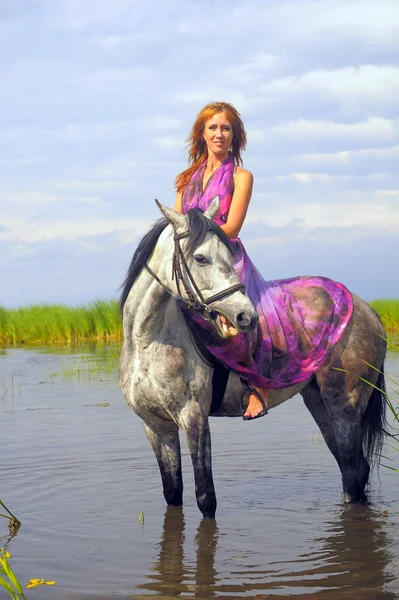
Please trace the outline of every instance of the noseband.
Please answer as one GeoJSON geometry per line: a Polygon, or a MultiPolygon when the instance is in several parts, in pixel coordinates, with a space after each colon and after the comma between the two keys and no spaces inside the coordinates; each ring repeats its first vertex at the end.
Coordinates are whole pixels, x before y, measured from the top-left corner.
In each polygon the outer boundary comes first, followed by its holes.
{"type": "Polygon", "coordinates": [[[180,240],[189,237],[189,232],[178,234],[175,231],[174,238],[174,250],[172,262],[172,280],[176,280],[177,291],[178,295],[176,296],[169,290],[165,286],[146,263],[145,268],[160,285],[172,296],[188,309],[193,308],[207,320],[214,320],[218,313],[209,305],[224,298],[240,290],[245,295],[245,285],[241,283],[236,284],[206,299],[202,295],[187,264],[186,260],[180,246],[180,240]],[[181,292],[181,284],[187,296],[188,300],[184,299],[181,292]],[[184,273],[187,275],[188,282],[184,276],[184,273]],[[189,283],[190,283],[195,292],[190,288],[189,283]]]}

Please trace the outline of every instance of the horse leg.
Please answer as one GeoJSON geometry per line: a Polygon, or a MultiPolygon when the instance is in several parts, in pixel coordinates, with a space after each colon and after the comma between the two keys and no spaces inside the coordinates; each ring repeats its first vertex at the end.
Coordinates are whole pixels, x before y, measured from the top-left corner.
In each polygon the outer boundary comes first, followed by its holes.
{"type": "Polygon", "coordinates": [[[321,397],[319,387],[314,379],[301,393],[305,404],[319,428],[328,447],[340,467],[340,457],[334,429],[331,423],[330,417],[324,405],[321,397]]]}
{"type": "Polygon", "coordinates": [[[208,419],[196,402],[191,402],[188,408],[181,413],[181,427],[185,432],[192,461],[194,472],[195,487],[197,503],[199,509],[205,518],[214,518],[217,504],[213,480],[211,458],[211,440],[208,419]]]}
{"type": "Polygon", "coordinates": [[[147,437],[151,444],[158,462],[162,480],[164,497],[168,505],[177,506],[181,506],[183,502],[183,486],[181,466],[181,456],[179,435],[179,431],[177,425],[171,422],[164,422],[161,427],[155,427],[150,424],[144,422],[144,426],[147,437]]]}
{"type": "Polygon", "coordinates": [[[339,464],[342,476],[343,488],[343,501],[347,503],[364,500],[365,496],[364,490],[369,478],[370,467],[363,453],[362,415],[367,405],[367,400],[370,395],[370,388],[364,383],[356,378],[347,377],[343,372],[331,370],[323,382],[319,382],[322,401],[325,406],[333,428],[339,453],[339,464]]]}
{"type": "MultiPolygon", "coordinates": [[[[345,502],[351,502],[350,490],[354,487],[351,483],[353,476],[348,468],[345,460],[341,461],[340,451],[331,418],[324,404],[318,388],[317,384],[312,382],[307,388],[301,392],[306,406],[312,415],[320,430],[327,445],[337,462],[340,468],[343,479],[344,497],[345,502]]],[[[359,480],[356,486],[359,491],[355,491],[356,500],[364,498],[364,489],[367,483],[369,475],[369,465],[364,457],[362,449],[360,447],[359,459],[355,467],[356,471],[356,476],[359,480]]],[[[352,447],[343,449],[341,438],[340,445],[346,455],[351,455],[354,451],[352,447]]],[[[356,445],[351,433],[346,435],[350,437],[351,446],[356,445]]],[[[340,436],[342,436],[342,427],[337,422],[336,424],[340,430],[340,436]]]]}
{"type": "Polygon", "coordinates": [[[365,499],[365,488],[369,478],[370,467],[363,453],[362,443],[361,416],[358,409],[351,407],[339,415],[334,416],[334,428],[337,433],[337,441],[340,452],[340,466],[342,475],[343,489],[343,499],[345,503],[351,503],[357,501],[361,501],[365,499]]]}

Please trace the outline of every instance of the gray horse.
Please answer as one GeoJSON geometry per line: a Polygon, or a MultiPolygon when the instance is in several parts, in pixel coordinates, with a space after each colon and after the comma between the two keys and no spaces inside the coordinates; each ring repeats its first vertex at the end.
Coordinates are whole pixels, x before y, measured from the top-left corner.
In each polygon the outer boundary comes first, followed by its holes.
{"type": "MultiPolygon", "coordinates": [[[[179,428],[184,429],[193,463],[197,504],[204,517],[215,517],[216,502],[211,463],[211,441],[208,420],[211,408],[213,366],[200,354],[180,305],[192,306],[207,319],[213,319],[218,336],[225,336],[220,321],[221,314],[239,331],[248,331],[256,326],[257,315],[234,270],[231,246],[223,231],[211,221],[218,211],[219,202],[216,198],[204,215],[198,209],[182,215],[169,208],[158,205],[166,218],[159,221],[140,243],[135,253],[122,287],[121,304],[123,311],[124,341],[120,363],[120,386],[127,402],[144,422],[145,431],[155,453],[160,469],[165,499],[168,505],[181,505],[183,489],[179,435],[179,428]]],[[[354,307],[352,316],[341,338],[315,374],[307,381],[284,389],[270,391],[269,408],[273,408],[300,392],[341,470],[343,486],[343,500],[348,503],[364,499],[371,464],[380,454],[384,435],[386,402],[383,369],[386,348],[385,333],[377,315],[369,305],[358,297],[353,296],[354,307]]],[[[214,416],[241,416],[242,383],[236,374],[230,373],[223,403],[214,416]]]]}

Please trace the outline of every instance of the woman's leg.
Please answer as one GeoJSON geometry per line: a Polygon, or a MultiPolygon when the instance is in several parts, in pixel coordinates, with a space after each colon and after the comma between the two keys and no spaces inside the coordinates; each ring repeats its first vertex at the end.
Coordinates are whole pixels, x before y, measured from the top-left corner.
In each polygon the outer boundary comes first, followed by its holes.
{"type": "MultiPolygon", "coordinates": [[[[256,395],[253,393],[249,395],[249,402],[246,411],[243,416],[247,420],[253,419],[262,413],[264,407],[261,402],[256,395]]],[[[252,385],[253,388],[255,388],[262,398],[265,406],[268,408],[268,400],[269,390],[267,389],[252,385]]]]}
{"type": "MultiPolygon", "coordinates": [[[[246,420],[250,420],[267,413],[269,389],[261,388],[254,385],[249,386],[253,388],[259,393],[263,401],[263,404],[256,394],[249,392],[248,405],[243,417],[246,420]]],[[[256,370],[253,357],[249,336],[246,334],[247,343],[246,346],[246,356],[240,360],[240,364],[251,370],[252,369],[256,370]]],[[[232,337],[237,334],[237,330],[231,326],[224,315],[220,315],[220,319],[222,327],[226,334],[230,334],[232,337]]]]}

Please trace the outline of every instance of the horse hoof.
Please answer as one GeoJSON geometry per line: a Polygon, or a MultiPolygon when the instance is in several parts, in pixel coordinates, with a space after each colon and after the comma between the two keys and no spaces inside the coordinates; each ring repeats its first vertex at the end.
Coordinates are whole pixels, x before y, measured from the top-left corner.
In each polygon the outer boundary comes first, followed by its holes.
{"type": "Polygon", "coordinates": [[[360,503],[367,502],[367,498],[364,493],[356,495],[352,495],[347,492],[344,492],[342,496],[342,501],[346,504],[360,503]]]}
{"type": "Polygon", "coordinates": [[[208,519],[215,519],[215,512],[211,513],[203,513],[203,518],[208,519]]]}

